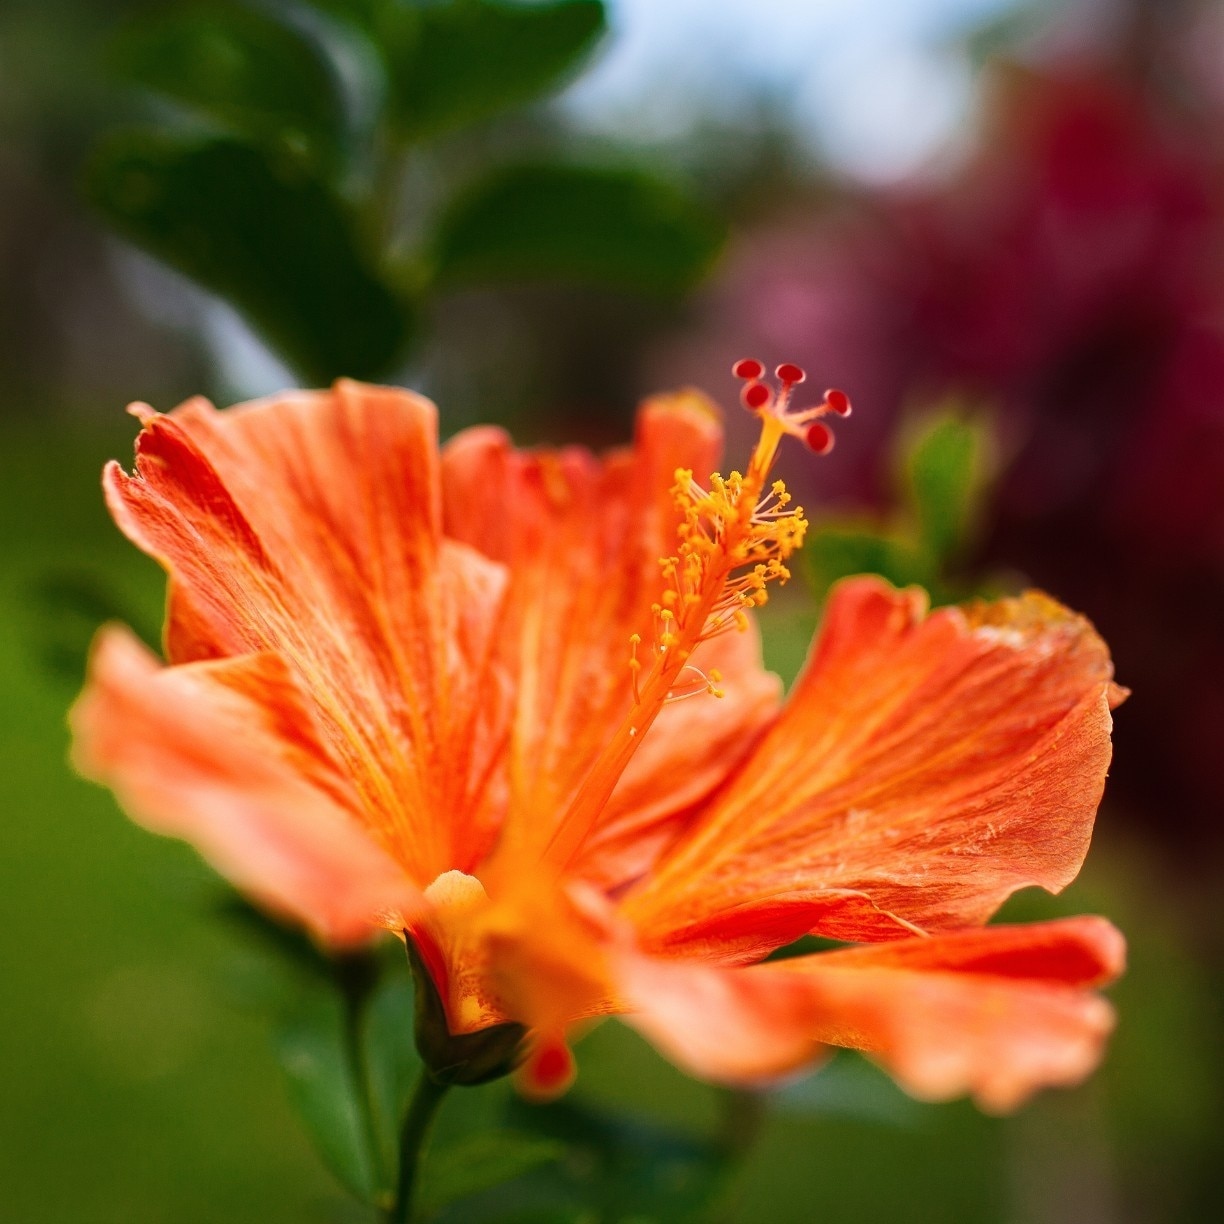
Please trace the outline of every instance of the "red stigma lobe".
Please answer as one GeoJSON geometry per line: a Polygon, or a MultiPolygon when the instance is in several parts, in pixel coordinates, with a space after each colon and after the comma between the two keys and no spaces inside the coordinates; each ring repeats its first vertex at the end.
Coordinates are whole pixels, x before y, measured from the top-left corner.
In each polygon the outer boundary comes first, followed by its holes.
{"type": "Polygon", "coordinates": [[[745,408],[772,423],[768,431],[773,440],[771,445],[776,446],[778,431],[788,434],[804,442],[814,454],[827,455],[833,448],[835,440],[832,430],[820,419],[832,416],[847,417],[852,411],[847,393],[837,388],[826,389],[821,403],[798,409],[792,403],[794,389],[807,380],[806,370],[794,362],[783,362],[774,367],[772,378],[767,375],[764,364],[756,358],[743,358],[733,363],[731,373],[744,382],[739,396],[745,408]]]}
{"type": "Polygon", "coordinates": [[[837,389],[828,389],[824,394],[824,403],[829,410],[840,416],[846,417],[851,414],[851,404],[845,392],[837,389]]]}
{"type": "Polygon", "coordinates": [[[820,422],[815,422],[808,427],[804,440],[808,447],[815,453],[821,455],[827,454],[832,450],[834,443],[834,436],[829,428],[820,422]]]}
{"type": "Polygon", "coordinates": [[[745,387],[740,395],[746,407],[755,410],[764,406],[771,398],[770,390],[764,383],[752,382],[745,387]]]}

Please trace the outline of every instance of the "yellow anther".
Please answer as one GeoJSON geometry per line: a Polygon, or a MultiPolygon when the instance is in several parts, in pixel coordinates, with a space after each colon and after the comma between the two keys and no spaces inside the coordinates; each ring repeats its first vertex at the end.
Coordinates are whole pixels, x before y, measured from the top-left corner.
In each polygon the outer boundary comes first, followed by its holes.
{"type": "Polygon", "coordinates": [[[679,517],[675,555],[660,558],[663,592],[652,608],[654,627],[651,656],[644,669],[636,656],[641,636],[631,638],[631,671],[634,705],[594,763],[543,849],[544,858],[561,870],[580,851],[635,751],[637,742],[668,702],[702,694],[724,696],[720,676],[704,674],[689,662],[700,643],[723,633],[749,628],[748,610],[767,602],[766,583],[789,577],[784,561],[800,546],[806,526],[801,509],[789,509],[790,497],[781,481],[767,482],[778,444],[788,429],[776,413],[761,414],[762,433],[745,472],[732,471],[728,476],[712,475],[706,490],[696,483],[689,469],[676,469],[672,494],[679,517]],[[676,685],[687,668],[696,680],[691,686],[676,685]]]}
{"type": "Polygon", "coordinates": [[[631,654],[629,664],[635,705],[640,705],[641,701],[639,678],[642,664],[637,655],[637,649],[641,642],[641,636],[635,632],[630,636],[631,654]]]}

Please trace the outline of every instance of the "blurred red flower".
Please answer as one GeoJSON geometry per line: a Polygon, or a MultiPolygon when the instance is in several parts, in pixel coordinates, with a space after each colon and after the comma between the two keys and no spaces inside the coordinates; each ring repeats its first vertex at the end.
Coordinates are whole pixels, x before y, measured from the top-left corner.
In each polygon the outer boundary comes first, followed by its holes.
{"type": "Polygon", "coordinates": [[[1224,665],[1224,312],[1224,113],[1184,72],[1177,100],[1134,71],[1093,61],[1044,70],[996,66],[984,130],[972,158],[951,176],[906,187],[860,193],[821,214],[792,215],[750,237],[709,300],[694,353],[672,350],[655,369],[672,378],[706,362],[705,346],[756,344],[767,353],[790,352],[850,388],[867,421],[847,439],[842,465],[819,484],[822,498],[880,504],[890,432],[904,406],[952,396],[995,406],[1006,460],[979,561],[1020,570],[1085,610],[1102,629],[1142,698],[1121,723],[1114,798],[1148,825],[1159,819],[1162,845],[1221,844],[1217,814],[1224,794],[1217,760],[1224,716],[1217,678],[1224,665]]]}

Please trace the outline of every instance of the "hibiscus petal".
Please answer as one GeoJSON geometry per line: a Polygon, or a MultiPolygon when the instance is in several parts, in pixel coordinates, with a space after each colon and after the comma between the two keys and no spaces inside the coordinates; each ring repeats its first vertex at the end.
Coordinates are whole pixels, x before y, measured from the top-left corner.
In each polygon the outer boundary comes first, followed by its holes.
{"type": "Polygon", "coordinates": [[[1041,594],[926,614],[920,592],[897,592],[876,579],[857,579],[836,589],[810,662],[781,717],[729,785],[719,793],[675,850],[625,902],[624,911],[648,947],[678,949],[689,944],[729,960],[754,959],[807,929],[849,940],[892,939],[912,932],[979,924],[1014,890],[1034,883],[1055,892],[1074,878],[1086,853],[1110,755],[1110,705],[1118,696],[1105,646],[1086,622],[1041,594]]]}
{"type": "Polygon", "coordinates": [[[1124,950],[1120,934],[1103,919],[1087,917],[1019,927],[994,927],[907,940],[738,969],[719,968],[696,962],[628,954],[617,962],[622,993],[632,1012],[624,1018],[680,1065],[703,1077],[744,1084],[765,1082],[811,1063],[828,1044],[862,1049],[914,1096],[939,1101],[969,1093],[989,1112],[1009,1112],[1040,1087],[1077,1084],[1096,1067],[1114,1020],[1110,1005],[1089,991],[1121,973],[1124,950]]]}
{"type": "Polygon", "coordinates": [[[758,627],[751,621],[746,631],[722,635],[699,645],[691,662],[705,673],[719,672],[725,697],[717,700],[703,691],[664,708],[627,768],[572,872],[608,888],[641,876],[690,821],[694,808],[750,751],[778,712],[782,691],[780,678],[764,670],[758,627]]]}
{"type": "Polygon", "coordinates": [[[105,478],[111,511],[130,538],[164,563],[172,578],[167,647],[173,662],[270,651],[286,660],[311,704],[324,741],[358,787],[365,822],[401,858],[421,888],[443,870],[468,868],[486,852],[496,834],[504,799],[493,776],[510,720],[504,680],[493,663],[505,570],[469,548],[441,540],[435,411],[428,402],[407,392],[340,382],[332,392],[294,393],[219,413],[199,399],[164,417],[145,409],[133,476],[111,464],[105,478]]]}
{"type": "Polygon", "coordinates": [[[827,1054],[814,1031],[809,985],[791,975],[750,975],[748,970],[724,968],[694,960],[622,953],[613,963],[626,1024],[638,1030],[672,1062],[697,1077],[742,1086],[756,1086],[821,1060],[827,1054]]]}
{"type": "MultiPolygon", "coordinates": [[[[510,755],[512,827],[533,845],[543,844],[631,703],[630,637],[637,632],[647,644],[654,638],[650,608],[663,592],[659,558],[675,550],[678,513],[669,491],[680,466],[705,474],[716,466],[722,434],[714,409],[694,391],[649,401],[639,414],[634,447],[597,458],[578,447],[559,451],[515,452],[503,432],[485,427],[466,431],[447,445],[443,457],[444,531],[508,566],[511,575],[504,643],[505,666],[518,678],[517,710],[510,755]]],[[[728,700],[706,697],[676,702],[659,716],[621,782],[575,873],[611,886],[641,872],[671,835],[686,810],[725,776],[777,711],[778,681],[763,670],[755,634],[735,643],[713,643],[692,663],[721,670],[728,700]]]]}
{"type": "Polygon", "coordinates": [[[388,855],[376,845],[352,814],[357,798],[328,757],[291,675],[277,656],[268,654],[165,668],[126,630],[114,628],[102,632],[92,657],[88,686],[73,709],[74,761],[80,772],[113,788],[126,810],[150,830],[190,841],[222,873],[269,908],[302,921],[326,943],[342,945],[368,939],[384,921],[399,927],[421,904],[419,894],[388,855]]]}

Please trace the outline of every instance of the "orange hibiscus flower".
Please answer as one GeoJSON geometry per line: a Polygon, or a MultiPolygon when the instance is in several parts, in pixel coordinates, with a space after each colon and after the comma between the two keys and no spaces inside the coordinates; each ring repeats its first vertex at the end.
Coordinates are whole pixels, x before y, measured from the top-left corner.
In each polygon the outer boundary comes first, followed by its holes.
{"type": "Polygon", "coordinates": [[[453,1038],[521,1025],[525,1084],[543,1093],[563,1087],[572,1071],[566,1036],[591,1017],[619,1013],[684,1068],[728,1083],[757,1083],[815,1062],[830,1044],[861,1048],[924,1099],[972,1093],[986,1109],[1010,1109],[1038,1086],[1076,1082],[1096,1065],[1113,1017],[1094,989],[1121,971],[1123,940],[1104,919],[1088,917],[1020,927],[983,925],[1009,893],[1031,884],[1057,891],[1079,871],[1109,762],[1110,707],[1119,699],[1106,648],[1087,623],[1041,594],[927,613],[922,594],[859,578],[837,588],[806,668],[786,702],[761,660],[752,612],[802,540],[804,517],[768,472],[781,437],[795,433],[820,453],[832,444],[823,416],[848,409],[838,392],[804,412],[790,404],[802,371],[781,366],[776,394],[749,361],[737,366],[763,435],[743,473],[697,481],[717,466],[722,434],[716,412],[696,391],[658,398],[642,407],[633,446],[598,459],[582,449],[517,452],[498,429],[468,429],[438,453],[434,407],[410,392],[339,382],[331,392],[293,393],[221,412],[196,399],[163,416],[142,405],[134,474],[109,465],[104,488],[118,525],[170,573],[164,665],[120,627],[102,632],[73,720],[78,768],[113,788],[126,809],[148,828],[187,839],[240,888],[334,946],[356,943],[385,927],[407,935],[453,1038]],[[854,946],[776,961],[769,954],[811,932],[854,946]]]}

